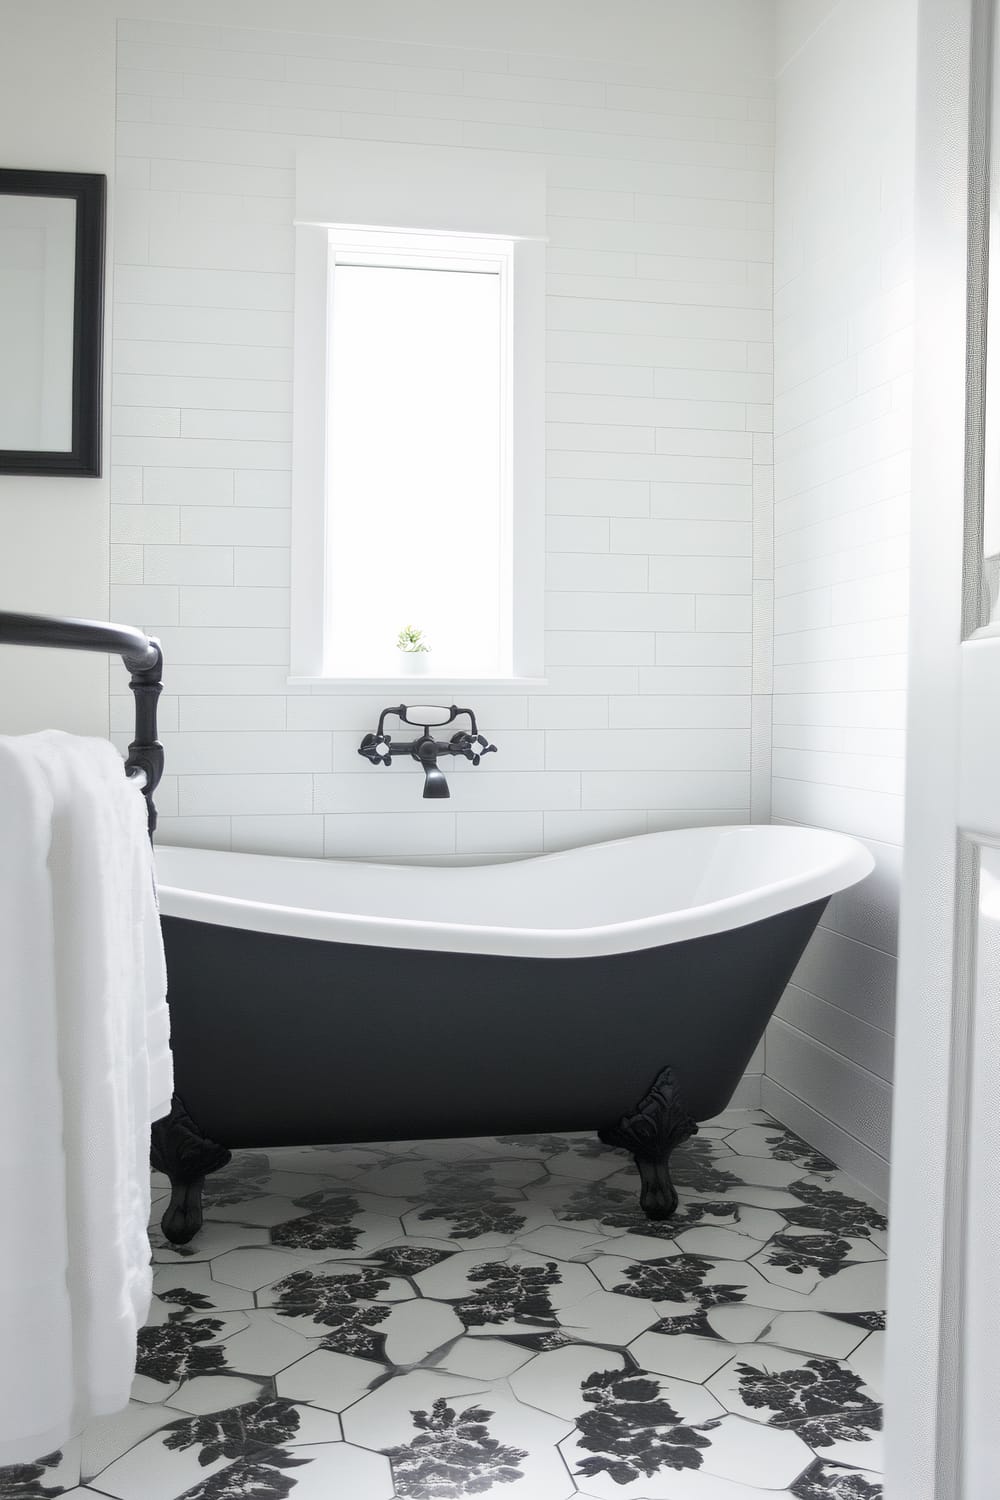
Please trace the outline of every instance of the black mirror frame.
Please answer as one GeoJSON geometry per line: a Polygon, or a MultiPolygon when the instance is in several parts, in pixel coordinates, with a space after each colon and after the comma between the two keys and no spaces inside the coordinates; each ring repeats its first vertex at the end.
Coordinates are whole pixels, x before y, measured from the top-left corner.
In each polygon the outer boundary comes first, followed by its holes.
{"type": "Polygon", "coordinates": [[[102,470],[102,389],[106,178],[103,174],[0,169],[0,196],[14,194],[43,197],[72,198],[76,203],[76,225],[72,393],[72,435],[70,451],[0,449],[0,474],[100,477],[102,470]]]}

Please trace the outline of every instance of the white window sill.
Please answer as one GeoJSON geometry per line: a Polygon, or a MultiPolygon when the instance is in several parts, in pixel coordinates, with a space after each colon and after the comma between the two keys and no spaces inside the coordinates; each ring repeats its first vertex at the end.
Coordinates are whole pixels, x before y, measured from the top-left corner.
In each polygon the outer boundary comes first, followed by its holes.
{"type": "Polygon", "coordinates": [[[547,679],[543,677],[514,676],[482,677],[435,676],[420,674],[410,674],[398,676],[336,677],[312,676],[291,676],[286,680],[289,686],[356,694],[387,691],[405,691],[412,701],[425,701],[428,690],[452,695],[457,692],[517,692],[546,687],[547,679]]]}

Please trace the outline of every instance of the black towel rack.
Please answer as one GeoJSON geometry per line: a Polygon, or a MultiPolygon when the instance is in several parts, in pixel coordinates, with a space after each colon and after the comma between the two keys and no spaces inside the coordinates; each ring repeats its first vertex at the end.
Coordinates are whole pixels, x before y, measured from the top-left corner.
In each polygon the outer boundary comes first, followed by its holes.
{"type": "Polygon", "coordinates": [[[129,686],[135,698],[135,738],[128,748],[125,769],[129,776],[143,771],[149,833],[152,838],[156,825],[156,812],[153,795],[163,773],[164,751],[157,738],[157,700],[162,689],[162,652],[158,641],[131,627],[98,621],[0,611],[0,645],[22,645],[97,652],[119,656],[130,673],[129,686]]]}

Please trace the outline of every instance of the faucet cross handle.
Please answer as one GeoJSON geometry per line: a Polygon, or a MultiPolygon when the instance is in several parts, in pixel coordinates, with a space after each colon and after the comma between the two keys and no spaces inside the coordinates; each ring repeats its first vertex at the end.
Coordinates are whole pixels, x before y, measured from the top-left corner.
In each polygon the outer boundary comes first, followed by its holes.
{"type": "Polygon", "coordinates": [[[358,750],[358,754],[366,758],[374,765],[390,765],[392,760],[391,747],[391,737],[386,735],[368,733],[364,737],[358,750]]]}
{"type": "Polygon", "coordinates": [[[453,748],[453,753],[462,755],[471,761],[474,766],[478,766],[482,757],[487,754],[497,752],[497,747],[489,743],[485,737],[478,733],[460,732],[453,736],[450,743],[453,748]]]}

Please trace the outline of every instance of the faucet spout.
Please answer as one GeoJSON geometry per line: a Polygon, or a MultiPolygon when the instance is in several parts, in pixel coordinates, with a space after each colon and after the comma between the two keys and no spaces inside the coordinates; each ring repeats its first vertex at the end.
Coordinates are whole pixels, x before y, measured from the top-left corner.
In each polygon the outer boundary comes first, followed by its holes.
{"type": "Polygon", "coordinates": [[[450,792],[446,778],[437,765],[438,747],[433,738],[428,735],[416,742],[412,749],[423,768],[425,776],[423,799],[446,799],[450,797],[450,792]]]}

